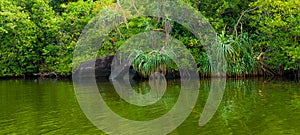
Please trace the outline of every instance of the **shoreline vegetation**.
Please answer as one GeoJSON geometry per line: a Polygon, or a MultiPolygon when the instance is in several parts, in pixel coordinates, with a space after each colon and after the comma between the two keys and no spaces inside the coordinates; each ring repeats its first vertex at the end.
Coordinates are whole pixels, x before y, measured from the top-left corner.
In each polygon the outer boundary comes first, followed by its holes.
{"type": "MultiPolygon", "coordinates": [[[[234,1],[224,0],[220,1],[196,0],[178,0],[185,2],[195,9],[195,12],[199,12],[207,18],[217,33],[217,40],[222,52],[225,56],[227,67],[227,78],[266,77],[283,77],[300,79],[300,0],[294,0],[287,1],[281,0],[256,0],[234,1]]],[[[100,11],[108,11],[117,10],[120,6],[121,0],[22,0],[18,1],[8,0],[1,0],[0,5],[0,79],[19,78],[71,78],[72,72],[72,66],[73,52],[82,31],[91,19],[100,11]]],[[[119,48],[132,36],[142,32],[159,31],[175,38],[182,42],[193,56],[196,62],[198,68],[199,76],[203,78],[210,78],[210,66],[204,46],[192,33],[183,26],[167,18],[153,17],[140,17],[132,19],[127,19],[130,14],[123,14],[122,16],[126,21],[118,26],[103,40],[103,44],[100,48],[97,55],[100,58],[114,55],[119,48]]],[[[143,52],[136,50],[140,52],[139,57],[133,61],[133,69],[146,79],[152,71],[166,73],[167,71],[175,73],[179,69],[168,59],[172,58],[167,51],[154,50],[147,52],[143,52]]],[[[136,10],[144,7],[136,7],[140,1],[134,0],[136,10]]]]}
{"type": "MultiPolygon", "coordinates": [[[[226,74],[226,76],[216,76],[212,77],[212,76],[208,74],[204,74],[204,75],[199,73],[199,78],[202,79],[218,78],[237,79],[243,79],[260,78],[264,78],[272,80],[276,78],[288,79],[295,80],[299,80],[300,78],[295,72],[286,72],[282,74],[278,74],[274,75],[268,74],[266,72],[260,71],[259,71],[252,73],[248,74],[238,75],[226,74]]],[[[61,75],[54,73],[50,74],[35,74],[31,75],[13,76],[0,76],[0,80],[20,79],[47,79],[63,79],[61,80],[68,79],[72,79],[72,75],[61,75]]],[[[165,79],[169,80],[180,79],[180,75],[177,74],[179,73],[173,73],[175,77],[168,77],[165,79]]],[[[143,80],[147,79],[147,77],[139,76],[139,75],[136,77],[131,79],[136,80],[143,80]]],[[[105,80],[110,80],[108,75],[105,77],[96,77],[96,79],[105,80]]]]}

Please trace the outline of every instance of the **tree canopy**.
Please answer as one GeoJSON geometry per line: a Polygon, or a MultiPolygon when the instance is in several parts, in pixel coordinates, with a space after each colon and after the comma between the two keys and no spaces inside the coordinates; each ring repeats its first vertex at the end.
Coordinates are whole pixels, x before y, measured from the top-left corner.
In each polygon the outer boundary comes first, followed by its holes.
{"type": "MultiPolygon", "coordinates": [[[[92,18],[100,11],[116,6],[118,1],[112,0],[4,0],[0,0],[0,37],[1,41],[0,50],[0,76],[4,77],[9,76],[23,76],[38,73],[66,75],[70,75],[72,70],[72,61],[74,49],[82,31],[92,18]]],[[[296,0],[247,0],[243,1],[237,0],[182,0],[204,15],[211,23],[218,34],[218,41],[222,48],[226,56],[228,69],[228,74],[233,76],[254,75],[261,71],[271,75],[281,74],[286,71],[300,71],[300,14],[300,1],[296,0]]],[[[132,36],[142,32],[154,30],[165,30],[166,23],[170,23],[172,30],[169,34],[176,38],[184,44],[192,54],[198,66],[198,71],[204,76],[210,73],[210,67],[207,55],[200,41],[189,31],[183,26],[173,21],[166,18],[144,17],[130,19],[116,27],[106,38],[103,42],[104,46],[99,49],[98,56],[113,55],[122,44],[132,36]]],[[[137,61],[143,61],[143,58],[151,58],[145,55],[150,52],[146,52],[137,61]]],[[[176,66],[170,64],[169,70],[176,70],[176,66]]],[[[131,0],[135,3],[139,0],[131,0]]],[[[158,68],[153,67],[153,70],[158,68]]]]}

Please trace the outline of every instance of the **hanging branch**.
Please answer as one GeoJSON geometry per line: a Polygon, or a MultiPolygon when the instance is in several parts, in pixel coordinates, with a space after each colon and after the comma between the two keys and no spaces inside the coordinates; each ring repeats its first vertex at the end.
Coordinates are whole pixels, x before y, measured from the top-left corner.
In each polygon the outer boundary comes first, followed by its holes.
{"type": "MultiPolygon", "coordinates": [[[[254,7],[250,9],[248,9],[242,12],[236,24],[235,23],[234,29],[232,35],[233,37],[234,35],[234,33],[237,38],[238,34],[237,29],[238,26],[241,22],[242,17],[247,13],[257,9],[259,7],[254,7]]],[[[242,24],[241,25],[242,27],[242,24]]]]}
{"type": "Polygon", "coordinates": [[[262,52],[261,52],[257,58],[256,62],[257,62],[261,65],[261,69],[266,73],[267,73],[272,76],[274,76],[272,77],[276,76],[276,73],[270,69],[267,65],[264,64],[263,59],[261,59],[264,55],[266,53],[262,52]]]}
{"type": "Polygon", "coordinates": [[[261,61],[257,61],[261,64],[261,69],[265,72],[269,74],[274,77],[275,75],[276,77],[276,73],[274,72],[267,66],[261,61]]]}
{"type": "Polygon", "coordinates": [[[122,13],[123,18],[126,25],[127,29],[129,29],[128,21],[127,20],[126,15],[121,5],[119,0],[117,0],[117,4],[122,13]]]}
{"type": "Polygon", "coordinates": [[[166,40],[167,45],[169,43],[170,35],[170,34],[172,30],[172,26],[168,19],[166,19],[165,26],[166,40]]]}

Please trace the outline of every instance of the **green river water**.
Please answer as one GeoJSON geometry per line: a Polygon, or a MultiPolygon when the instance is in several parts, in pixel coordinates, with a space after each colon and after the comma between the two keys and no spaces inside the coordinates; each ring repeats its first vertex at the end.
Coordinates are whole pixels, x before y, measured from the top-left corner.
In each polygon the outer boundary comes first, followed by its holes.
{"type": "MultiPolygon", "coordinates": [[[[244,134],[268,134],[272,135],[283,134],[300,134],[300,83],[296,81],[278,80],[278,79],[270,81],[258,78],[257,79],[237,80],[227,80],[226,87],[222,101],[217,111],[212,119],[203,127],[197,125],[210,90],[210,80],[200,80],[200,86],[198,100],[195,107],[187,119],[169,135],[191,135],[208,134],[210,135],[235,134],[239,135],[244,134]]],[[[105,134],[90,122],[83,113],[77,101],[73,86],[72,81],[52,80],[0,80],[0,134],[21,134],[19,135],[32,134],[105,134]]],[[[180,91],[180,81],[168,81],[167,91],[163,99],[150,107],[139,107],[131,105],[120,99],[114,90],[110,82],[98,82],[101,95],[114,112],[123,117],[134,120],[149,120],[157,118],[161,116],[170,110],[176,101],[180,91]]],[[[149,88],[148,82],[137,82],[132,84],[137,91],[147,93],[149,88]]],[[[126,130],[132,130],[128,126],[126,130]]],[[[123,125],[115,125],[116,127],[123,125]]]]}

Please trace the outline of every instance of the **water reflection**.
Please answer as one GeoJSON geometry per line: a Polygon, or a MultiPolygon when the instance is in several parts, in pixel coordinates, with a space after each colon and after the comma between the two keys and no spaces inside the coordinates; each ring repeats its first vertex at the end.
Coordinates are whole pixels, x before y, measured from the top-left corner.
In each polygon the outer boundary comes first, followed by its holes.
{"type": "MultiPolygon", "coordinates": [[[[222,101],[216,113],[210,121],[203,127],[198,127],[198,121],[200,117],[207,99],[210,89],[210,80],[201,80],[198,100],[196,106],[184,123],[171,133],[173,135],[177,135],[222,134],[300,134],[300,86],[299,82],[278,80],[274,80],[266,82],[262,79],[252,79],[250,80],[228,80],[222,101]]],[[[85,116],[82,112],[77,102],[71,81],[56,81],[12,80],[2,80],[0,83],[0,134],[102,134],[85,116]]],[[[141,107],[129,104],[120,98],[113,88],[113,85],[109,82],[102,82],[98,81],[99,90],[107,105],[116,113],[125,118],[139,121],[155,119],[167,113],[174,105],[177,102],[180,91],[180,81],[175,80],[171,81],[167,81],[167,89],[162,99],[153,105],[141,107]]],[[[150,86],[148,82],[130,82],[135,90],[146,93],[150,86]]],[[[125,124],[123,125],[114,125],[115,128],[128,129],[128,133],[134,129],[125,124]]],[[[144,133],[144,128],[139,130],[144,133]]]]}

